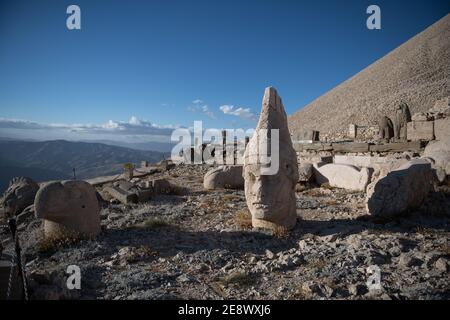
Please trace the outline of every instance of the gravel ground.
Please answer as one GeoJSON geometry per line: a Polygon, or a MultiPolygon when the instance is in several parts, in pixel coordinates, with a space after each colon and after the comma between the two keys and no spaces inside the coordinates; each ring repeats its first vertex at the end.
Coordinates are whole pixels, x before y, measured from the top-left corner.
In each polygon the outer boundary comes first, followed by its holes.
{"type": "Polygon", "coordinates": [[[450,299],[449,266],[450,249],[449,245],[450,195],[445,189],[434,193],[420,210],[396,219],[381,221],[364,216],[364,194],[311,186],[302,186],[297,193],[298,221],[296,228],[290,233],[279,231],[274,234],[251,230],[243,190],[225,190],[203,191],[202,178],[208,168],[199,166],[178,166],[170,171],[153,176],[165,177],[187,190],[175,195],[161,195],[144,204],[129,206],[110,204],[101,211],[103,231],[97,239],[54,244],[49,244],[42,240],[41,221],[34,220],[21,227],[21,239],[26,256],[31,296],[35,299],[450,299]],[[66,290],[66,267],[73,264],[81,268],[81,290],[66,290]],[[366,283],[370,276],[367,269],[371,266],[380,270],[380,288],[368,287],[366,283]]]}

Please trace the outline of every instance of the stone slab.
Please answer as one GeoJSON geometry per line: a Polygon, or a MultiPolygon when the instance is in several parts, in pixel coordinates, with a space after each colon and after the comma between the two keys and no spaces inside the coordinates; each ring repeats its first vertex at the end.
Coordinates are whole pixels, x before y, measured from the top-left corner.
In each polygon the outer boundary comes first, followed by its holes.
{"type": "Polygon", "coordinates": [[[364,152],[368,152],[369,150],[369,144],[367,143],[359,143],[356,142],[352,143],[334,143],[332,144],[333,150],[334,152],[353,153],[364,152]]]}
{"type": "Polygon", "coordinates": [[[411,142],[406,142],[390,143],[384,144],[370,145],[368,149],[372,152],[396,152],[413,151],[417,152],[421,150],[422,149],[422,145],[420,141],[415,141],[411,142]]]}

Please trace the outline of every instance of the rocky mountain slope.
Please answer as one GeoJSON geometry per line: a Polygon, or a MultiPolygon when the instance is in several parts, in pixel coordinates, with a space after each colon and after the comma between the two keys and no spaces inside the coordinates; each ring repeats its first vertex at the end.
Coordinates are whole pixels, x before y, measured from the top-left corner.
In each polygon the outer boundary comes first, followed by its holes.
{"type": "Polygon", "coordinates": [[[322,135],[328,133],[333,135],[347,132],[349,124],[354,123],[360,125],[375,125],[379,115],[393,116],[396,107],[401,101],[405,101],[409,106],[412,113],[426,111],[431,108],[436,100],[450,95],[450,13],[448,15],[368,67],[289,117],[291,131],[301,128],[307,128],[321,131],[322,135]]]}
{"type": "Polygon", "coordinates": [[[156,162],[160,160],[164,157],[163,153],[152,151],[145,151],[113,146],[97,143],[72,142],[61,140],[54,141],[36,142],[24,141],[0,141],[0,148],[2,152],[0,156],[0,190],[3,191],[12,177],[24,175],[28,176],[38,181],[58,179],[66,179],[73,176],[72,168],[76,169],[77,178],[82,179],[112,174],[122,171],[123,164],[129,162],[136,164],[143,160],[151,162],[156,162]]]}

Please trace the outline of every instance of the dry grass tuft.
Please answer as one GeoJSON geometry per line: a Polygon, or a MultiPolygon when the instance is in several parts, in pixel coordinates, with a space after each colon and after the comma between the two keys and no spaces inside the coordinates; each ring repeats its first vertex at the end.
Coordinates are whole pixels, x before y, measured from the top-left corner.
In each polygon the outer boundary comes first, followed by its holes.
{"type": "Polygon", "coordinates": [[[305,265],[303,266],[307,269],[317,269],[321,270],[325,268],[327,265],[328,264],[326,260],[322,259],[313,259],[315,260],[311,260],[307,261],[305,265]]]}
{"type": "Polygon", "coordinates": [[[241,229],[245,230],[249,230],[252,229],[252,219],[250,211],[246,208],[245,209],[239,210],[234,216],[234,221],[237,226],[241,229]]]}
{"type": "Polygon", "coordinates": [[[158,217],[153,217],[141,223],[137,224],[133,226],[134,228],[143,229],[156,229],[170,226],[171,224],[169,220],[158,217]]]}
{"type": "Polygon", "coordinates": [[[248,287],[252,285],[256,282],[256,279],[254,275],[244,272],[234,272],[220,279],[219,281],[222,285],[227,286],[233,285],[235,286],[244,287],[248,287]]]}
{"type": "Polygon", "coordinates": [[[450,256],[450,246],[446,243],[442,245],[440,249],[440,251],[444,254],[448,256],[450,256]]]}
{"type": "Polygon", "coordinates": [[[326,195],[322,192],[321,192],[320,188],[312,188],[314,189],[309,189],[303,192],[303,193],[305,196],[314,197],[324,197],[329,195],[326,195]]]}
{"type": "Polygon", "coordinates": [[[297,288],[293,294],[292,293],[291,299],[296,300],[309,300],[313,297],[310,292],[306,291],[301,287],[300,287],[298,288],[297,288]]]}
{"type": "Polygon", "coordinates": [[[415,233],[421,234],[425,236],[432,235],[436,233],[436,231],[432,229],[421,226],[416,226],[415,231],[417,232],[415,233]]]}
{"type": "Polygon", "coordinates": [[[45,253],[50,253],[54,252],[59,249],[71,246],[79,242],[79,241],[87,238],[79,234],[73,233],[69,234],[60,233],[50,236],[45,236],[43,235],[38,239],[36,248],[38,253],[44,254],[45,253]]]}
{"type": "Polygon", "coordinates": [[[237,195],[231,194],[227,194],[223,196],[222,199],[225,202],[231,202],[236,201],[241,199],[241,197],[237,195]]]}
{"type": "Polygon", "coordinates": [[[332,190],[335,188],[333,187],[327,182],[328,183],[325,183],[321,184],[321,188],[325,189],[332,190]]]}
{"type": "Polygon", "coordinates": [[[284,227],[280,226],[277,226],[274,230],[273,235],[278,238],[281,239],[285,239],[289,237],[290,233],[288,229],[284,227]]]}

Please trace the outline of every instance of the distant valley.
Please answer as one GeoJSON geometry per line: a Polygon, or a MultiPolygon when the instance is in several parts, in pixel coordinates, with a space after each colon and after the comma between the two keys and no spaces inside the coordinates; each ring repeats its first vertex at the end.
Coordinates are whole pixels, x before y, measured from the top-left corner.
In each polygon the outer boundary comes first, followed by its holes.
{"type": "Polygon", "coordinates": [[[60,140],[39,142],[33,141],[22,141],[6,139],[0,139],[0,147],[2,151],[0,155],[0,192],[4,191],[13,177],[20,176],[27,176],[38,181],[42,181],[72,178],[74,168],[78,179],[84,179],[98,176],[115,174],[121,172],[123,164],[129,162],[137,164],[144,160],[151,162],[159,162],[168,152],[149,151],[139,150],[100,143],[74,142],[60,140]]]}

